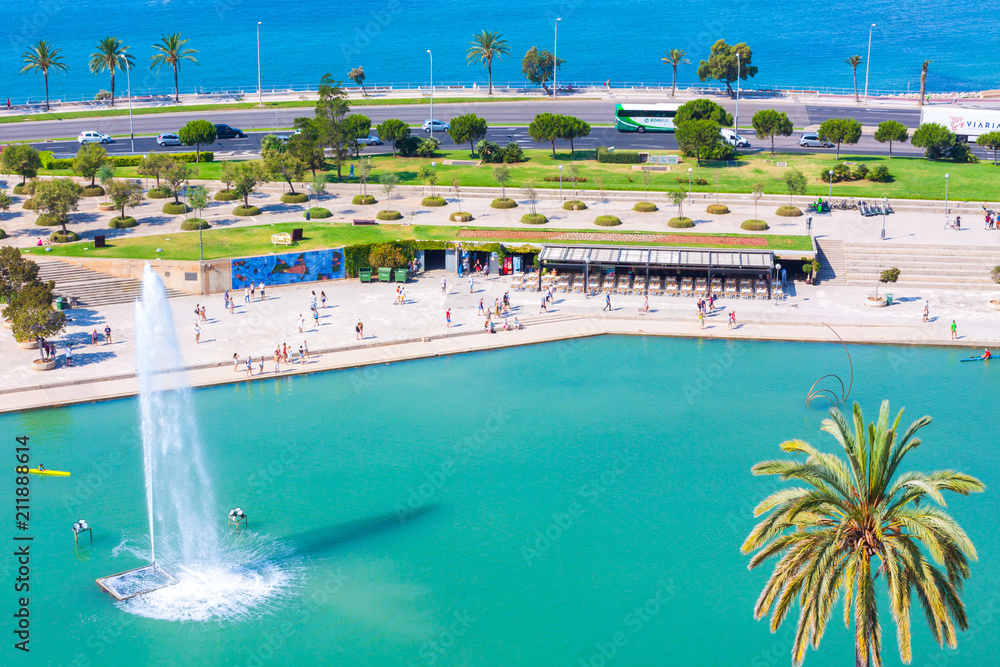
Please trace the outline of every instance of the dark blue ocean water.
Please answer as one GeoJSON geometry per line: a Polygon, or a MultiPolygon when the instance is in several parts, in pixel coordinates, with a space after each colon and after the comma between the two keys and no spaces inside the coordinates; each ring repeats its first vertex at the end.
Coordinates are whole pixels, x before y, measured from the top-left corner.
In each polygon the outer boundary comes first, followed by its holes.
{"type": "Polygon", "coordinates": [[[484,68],[465,64],[470,35],[484,29],[503,32],[514,56],[494,64],[494,81],[522,81],[519,58],[533,45],[552,49],[554,17],[559,17],[558,56],[566,61],[559,78],[564,81],[669,82],[671,70],[660,61],[666,50],[677,47],[687,51],[694,64],[678,71],[681,83],[696,81],[695,68],[717,38],[750,44],[759,73],[750,86],[850,88],[851,70],[843,61],[850,55],[866,55],[869,23],[876,23],[872,44],[870,83],[872,91],[917,89],[921,61],[932,59],[927,87],[936,92],[1000,87],[996,56],[1000,42],[997,31],[983,29],[991,20],[989,4],[943,0],[930,4],[916,0],[831,0],[823,3],[782,0],[542,0],[526,3],[437,0],[356,0],[352,2],[248,0],[52,0],[41,2],[4,0],[0,40],[0,96],[18,101],[43,95],[41,76],[18,74],[23,51],[41,38],[62,49],[71,72],[51,77],[52,99],[92,98],[98,89],[109,87],[108,75],[90,75],[86,65],[98,39],[113,34],[124,39],[137,59],[133,88],[137,94],[172,88],[171,71],[149,72],[150,46],[164,33],[181,32],[199,52],[199,65],[182,64],[181,92],[239,87],[256,90],[256,27],[259,20],[263,88],[314,85],[326,71],[345,79],[349,68],[363,65],[370,85],[429,81],[429,48],[433,51],[436,83],[486,82],[484,68]]]}

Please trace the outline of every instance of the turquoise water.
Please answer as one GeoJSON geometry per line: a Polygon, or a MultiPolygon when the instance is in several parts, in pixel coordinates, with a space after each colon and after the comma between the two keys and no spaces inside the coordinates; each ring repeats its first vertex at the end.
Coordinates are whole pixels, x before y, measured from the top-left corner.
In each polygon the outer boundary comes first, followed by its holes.
{"type": "MultiPolygon", "coordinates": [[[[221,620],[182,623],[148,618],[118,609],[93,579],[142,564],[146,518],[135,400],[0,416],[0,435],[11,453],[15,434],[31,435],[33,463],[73,471],[72,478],[32,481],[32,652],[11,665],[295,665],[788,665],[792,624],[773,635],[751,613],[766,572],[748,573],[738,547],[753,523],[749,510],[777,484],[748,474],[753,462],[779,456],[778,442],[798,436],[832,450],[832,440],[817,431],[824,411],[802,406],[806,390],[821,373],[848,370],[840,346],[608,337],[195,391],[197,409],[223,532],[228,510],[240,505],[249,515],[250,532],[230,542],[232,550],[253,550],[289,575],[287,585],[247,612],[221,620]],[[94,529],[94,547],[75,551],[70,525],[82,516],[94,529]]],[[[909,468],[927,470],[951,466],[982,478],[990,489],[974,499],[949,498],[949,509],[966,528],[981,554],[964,596],[974,628],[960,635],[958,651],[940,652],[915,613],[915,665],[992,664],[1000,651],[1000,598],[995,585],[1000,552],[996,536],[998,469],[995,408],[1000,379],[996,364],[958,364],[963,351],[854,346],[854,394],[872,419],[883,396],[908,409],[904,422],[929,413],[935,422],[922,432],[926,444],[906,459],[909,468]]],[[[834,619],[818,652],[808,654],[806,665],[850,664],[851,635],[834,619]]],[[[3,620],[13,613],[12,563],[3,560],[3,620]]],[[[884,625],[886,665],[898,665],[893,629],[884,625]]],[[[6,551],[11,543],[11,516],[0,533],[6,551]]],[[[4,475],[0,493],[12,497],[13,476],[4,475]]],[[[4,663],[13,649],[5,626],[4,663]]]]}
{"type": "MultiPolygon", "coordinates": [[[[852,87],[851,70],[843,61],[851,55],[867,56],[868,25],[877,23],[872,39],[870,89],[918,90],[921,62],[930,58],[929,91],[977,90],[998,87],[995,64],[1000,34],[980,28],[991,15],[989,4],[942,0],[932,5],[916,0],[831,1],[820,4],[787,0],[765,3],[748,0],[681,0],[669,3],[647,0],[540,0],[527,11],[512,11],[507,3],[482,1],[362,0],[335,6],[319,0],[290,2],[234,0],[121,0],[112,6],[97,0],[54,0],[44,3],[6,2],[0,36],[0,98],[38,101],[44,92],[41,76],[16,74],[22,65],[20,54],[39,38],[61,48],[71,72],[51,77],[52,99],[92,99],[99,89],[109,89],[109,76],[90,74],[86,65],[98,39],[112,34],[123,39],[137,59],[132,85],[137,94],[173,90],[171,69],[149,72],[150,47],[162,34],[180,31],[198,53],[199,65],[181,64],[181,91],[257,88],[256,28],[259,20],[263,87],[316,85],[326,71],[346,81],[350,68],[364,66],[370,84],[429,82],[428,48],[434,53],[434,80],[439,83],[486,83],[485,69],[465,63],[470,36],[484,29],[504,33],[513,56],[494,64],[494,81],[522,82],[521,57],[533,45],[552,50],[554,18],[559,17],[558,56],[566,62],[558,77],[564,82],[670,82],[671,71],[660,59],[671,47],[685,50],[694,64],[678,70],[681,83],[696,82],[696,66],[717,39],[750,44],[759,72],[751,87],[852,87]]],[[[125,91],[125,76],[121,75],[116,88],[125,91]]]]}

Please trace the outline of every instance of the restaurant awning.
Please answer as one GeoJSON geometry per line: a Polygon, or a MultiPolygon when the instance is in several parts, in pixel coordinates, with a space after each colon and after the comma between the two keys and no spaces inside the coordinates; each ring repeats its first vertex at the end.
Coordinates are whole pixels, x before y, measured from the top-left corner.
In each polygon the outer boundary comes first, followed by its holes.
{"type": "Polygon", "coordinates": [[[774,265],[774,254],[769,251],[740,251],[705,249],[621,247],[609,246],[584,246],[544,245],[539,256],[540,266],[544,267],[569,269],[601,266],[606,267],[616,266],[643,267],[650,269],[686,269],[703,270],[710,269],[714,272],[747,273],[770,273],[774,265]]]}

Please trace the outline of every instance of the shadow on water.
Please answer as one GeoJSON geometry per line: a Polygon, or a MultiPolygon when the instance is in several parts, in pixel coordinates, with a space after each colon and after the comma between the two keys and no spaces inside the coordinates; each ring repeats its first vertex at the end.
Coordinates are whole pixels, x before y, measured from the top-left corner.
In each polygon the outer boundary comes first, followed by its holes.
{"type": "Polygon", "coordinates": [[[427,505],[411,511],[409,509],[404,517],[394,511],[343,523],[326,526],[288,536],[285,540],[289,543],[300,553],[312,556],[324,554],[349,543],[400,528],[409,523],[437,511],[439,505],[427,505]]]}

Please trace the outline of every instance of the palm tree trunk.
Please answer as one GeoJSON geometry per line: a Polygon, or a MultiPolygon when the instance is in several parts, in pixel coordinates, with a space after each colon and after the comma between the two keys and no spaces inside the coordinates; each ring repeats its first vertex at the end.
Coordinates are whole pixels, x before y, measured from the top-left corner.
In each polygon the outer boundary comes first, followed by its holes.
{"type": "Polygon", "coordinates": [[[45,111],[49,111],[50,107],[49,100],[49,93],[47,72],[46,70],[43,74],[44,81],[45,85],[46,97],[45,111]]]}
{"type": "Polygon", "coordinates": [[[487,58],[488,82],[488,95],[492,95],[492,74],[491,72],[492,58],[487,58]]]}
{"type": "Polygon", "coordinates": [[[175,103],[179,103],[179,98],[178,75],[178,68],[176,64],[173,67],[174,71],[175,85],[175,103]]]}
{"type": "Polygon", "coordinates": [[[671,97],[675,97],[676,89],[676,70],[677,64],[673,64],[672,83],[672,90],[671,97]]]}
{"type": "Polygon", "coordinates": [[[114,69],[111,69],[111,91],[110,105],[114,107],[115,91],[115,80],[114,69]]]}
{"type": "Polygon", "coordinates": [[[858,92],[856,66],[853,70],[854,74],[854,87],[855,93],[856,103],[860,103],[860,100],[858,92]]]}

